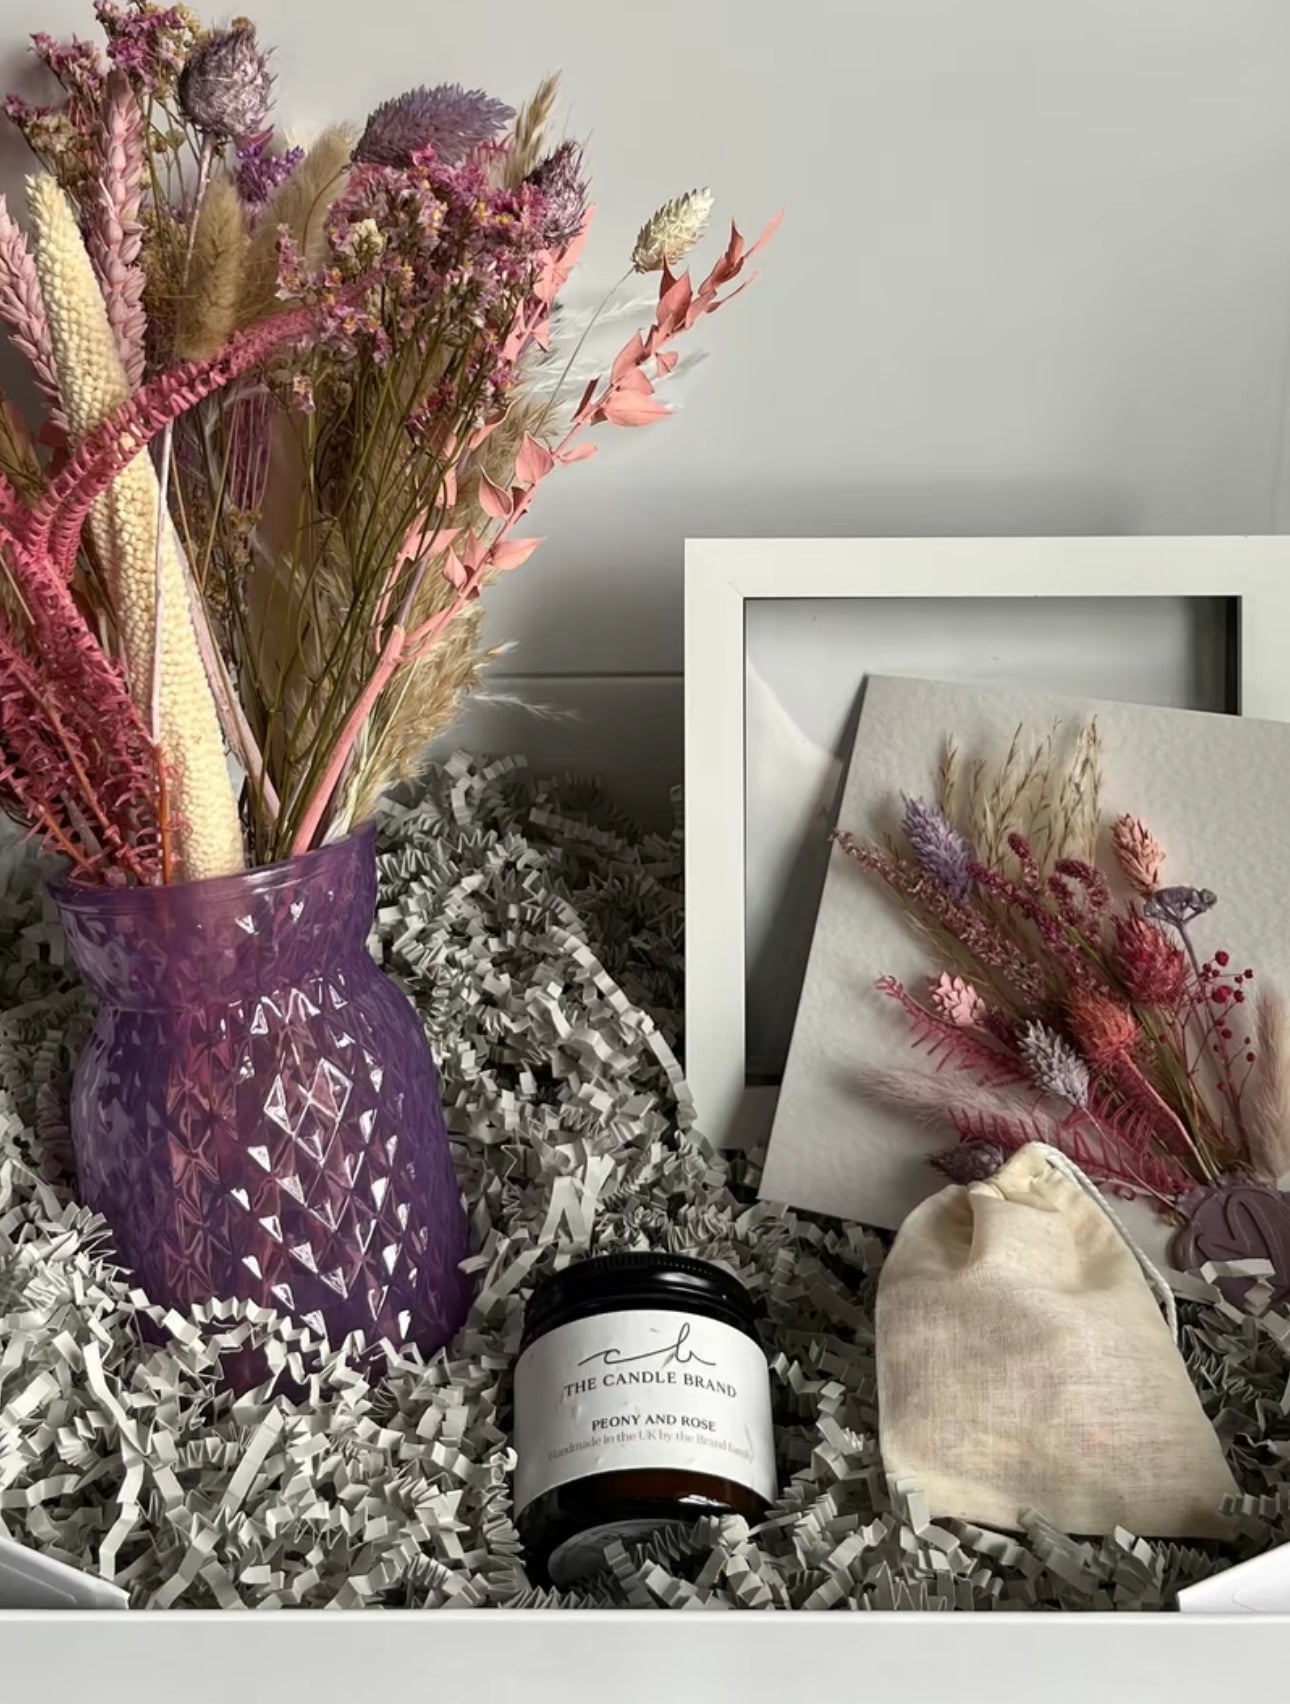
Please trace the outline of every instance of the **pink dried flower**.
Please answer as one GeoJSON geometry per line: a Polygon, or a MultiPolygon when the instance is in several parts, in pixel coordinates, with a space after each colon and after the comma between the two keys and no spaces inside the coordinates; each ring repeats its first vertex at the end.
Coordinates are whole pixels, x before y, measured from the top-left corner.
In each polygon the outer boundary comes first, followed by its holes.
{"type": "Polygon", "coordinates": [[[1139,1026],[1129,1009],[1110,996],[1087,990],[1075,990],[1067,1003],[1067,1018],[1072,1032],[1085,1058],[1095,1066],[1107,1066],[1131,1052],[1139,1037],[1139,1026]]]}
{"type": "Polygon", "coordinates": [[[962,978],[945,973],[932,981],[929,988],[929,1001],[934,1010],[941,1016],[959,1027],[968,1028],[978,1026],[984,1021],[987,1009],[986,1003],[976,988],[962,978]]]}
{"type": "Polygon", "coordinates": [[[951,899],[942,886],[910,860],[898,859],[884,850],[843,831],[833,836],[839,847],[860,866],[879,876],[916,911],[934,919],[965,947],[978,963],[990,970],[1028,1005],[1043,1003],[1047,992],[1045,976],[994,921],[969,904],[960,905],[951,899]]]}
{"type": "Polygon", "coordinates": [[[1007,845],[1016,858],[1020,867],[1021,885],[1030,893],[1038,895],[1042,885],[1038,864],[1028,837],[1018,831],[1011,831],[1007,837],[1007,845]]]}
{"type": "Polygon", "coordinates": [[[1139,818],[1126,814],[1117,819],[1112,829],[1112,842],[1118,862],[1134,888],[1145,897],[1151,895],[1158,886],[1166,855],[1163,848],[1139,818]]]}
{"type": "Polygon", "coordinates": [[[1114,967],[1127,993],[1137,1004],[1173,1008],[1181,1002],[1187,989],[1188,967],[1184,952],[1159,929],[1135,912],[1114,920],[1114,967]]]}
{"type": "Polygon", "coordinates": [[[91,42],[74,39],[67,43],[58,42],[46,32],[36,32],[31,38],[33,51],[70,95],[85,102],[87,106],[96,105],[101,97],[105,69],[97,47],[91,42]]]}
{"type": "Polygon", "coordinates": [[[1102,872],[1083,859],[1062,858],[1056,864],[1048,885],[1050,893],[1061,900],[1060,909],[1066,906],[1078,921],[1078,926],[1085,926],[1091,922],[1095,924],[1110,907],[1112,900],[1110,888],[1102,872]],[[1072,882],[1079,891],[1078,895],[1071,887],[1072,882]]]}
{"type": "Polygon", "coordinates": [[[998,870],[974,863],[970,868],[970,876],[980,889],[1023,917],[1036,930],[1048,958],[1065,973],[1073,985],[1094,988],[1103,987],[1102,979],[1062,916],[1044,903],[1042,899],[998,870]]]}

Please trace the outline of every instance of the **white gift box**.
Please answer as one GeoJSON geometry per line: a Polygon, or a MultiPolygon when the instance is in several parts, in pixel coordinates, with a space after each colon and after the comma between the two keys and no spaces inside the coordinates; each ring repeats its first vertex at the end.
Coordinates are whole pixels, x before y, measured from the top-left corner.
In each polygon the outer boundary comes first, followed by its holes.
{"type": "Polygon", "coordinates": [[[0,1697],[26,1704],[133,1704],[171,1699],[180,1704],[342,1703],[358,1699],[450,1699],[456,1704],[757,1704],[834,1698],[854,1704],[1091,1704],[1215,1704],[1222,1700],[1284,1697],[1290,1663],[1290,1615],[1224,1616],[1153,1614],[851,1614],[841,1613],[447,1610],[427,1612],[209,1612],[0,1614],[0,1697]]]}

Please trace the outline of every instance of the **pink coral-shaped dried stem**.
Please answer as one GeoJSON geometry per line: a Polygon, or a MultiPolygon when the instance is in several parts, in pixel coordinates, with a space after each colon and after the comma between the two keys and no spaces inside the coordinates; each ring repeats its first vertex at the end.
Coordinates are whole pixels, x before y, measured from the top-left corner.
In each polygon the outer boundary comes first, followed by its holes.
{"type": "Polygon", "coordinates": [[[21,604],[26,633],[6,628],[0,648],[0,796],[84,872],[95,872],[105,856],[130,878],[154,882],[161,873],[157,823],[165,791],[150,738],[117,667],[106,656],[71,595],[69,581],[86,518],[95,498],[168,422],[316,325],[318,310],[306,308],[270,319],[235,337],[213,358],[172,369],[136,393],[80,445],[31,509],[20,504],[8,483],[0,476],[0,551],[21,604]]]}
{"type": "Polygon", "coordinates": [[[49,407],[51,422],[61,428],[66,425],[54,361],[52,343],[34,260],[21,230],[10,213],[4,196],[0,194],[0,322],[5,326],[13,345],[28,361],[36,384],[49,407]]]}
{"type": "MultiPolygon", "coordinates": [[[[66,464],[28,513],[24,539],[34,549],[47,548],[67,576],[75,560],[81,532],[93,501],[164,427],[208,396],[235,381],[277,349],[315,330],[320,310],[308,307],[268,318],[232,338],[214,357],[178,365],[157,377],[132,396],[78,446],[66,464]]],[[[359,293],[362,283],[351,288],[359,293]]]]}
{"type": "Polygon", "coordinates": [[[26,633],[7,620],[0,635],[0,794],[55,847],[85,872],[104,856],[135,880],[155,881],[161,872],[156,837],[158,774],[153,751],[119,669],[107,658],[74,602],[61,574],[47,557],[30,551],[11,535],[0,531],[0,553],[20,594],[26,633]]]}
{"type": "Polygon", "coordinates": [[[141,214],[145,157],[143,114],[126,74],[115,70],[107,79],[101,139],[101,170],[86,232],[88,253],[102,288],[107,315],[125,372],[132,387],[140,385],[144,374],[146,321],[143,303],[145,276],[141,261],[143,229],[141,214]]]}

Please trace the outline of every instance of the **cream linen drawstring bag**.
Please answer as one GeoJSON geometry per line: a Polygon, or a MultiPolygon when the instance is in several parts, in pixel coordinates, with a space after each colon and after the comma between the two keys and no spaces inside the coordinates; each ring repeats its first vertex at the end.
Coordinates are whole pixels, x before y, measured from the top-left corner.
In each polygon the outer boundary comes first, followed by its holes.
{"type": "Polygon", "coordinates": [[[1036,1143],[1021,1150],[989,1181],[945,1189],[910,1213],[880,1274],[876,1318],[881,1452],[887,1474],[924,1492],[932,1516],[957,1517],[985,1526],[1016,1529],[1031,1510],[1068,1534],[1103,1535],[1120,1526],[1142,1537],[1221,1538],[1232,1531],[1219,1506],[1238,1490],[1175,1345],[1176,1315],[1169,1287],[1128,1239],[1117,1219],[1088,1180],[1058,1151],[1036,1143]]]}

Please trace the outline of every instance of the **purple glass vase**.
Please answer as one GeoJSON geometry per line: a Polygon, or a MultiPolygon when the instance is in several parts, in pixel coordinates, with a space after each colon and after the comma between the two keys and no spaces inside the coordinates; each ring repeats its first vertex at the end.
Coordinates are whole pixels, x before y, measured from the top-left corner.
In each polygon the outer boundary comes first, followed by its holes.
{"type": "Polygon", "coordinates": [[[418,1015],[365,950],[376,894],[374,830],[276,865],[205,881],[154,888],[56,888],[54,892],[75,964],[100,1001],[96,1025],[74,1075],[70,1126],[82,1200],[112,1225],[119,1258],[155,1302],[182,1308],[212,1298],[242,1297],[290,1314],[337,1342],[351,1331],[432,1352],[453,1336],[469,1305],[469,1289],[458,1267],[467,1250],[466,1219],[453,1169],[434,1063],[418,1015]]]}

